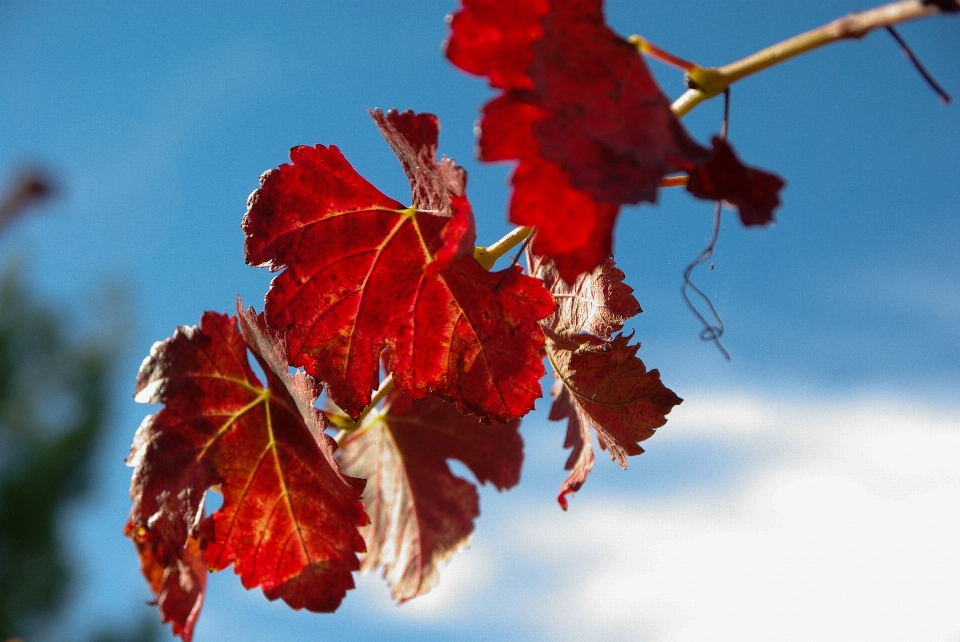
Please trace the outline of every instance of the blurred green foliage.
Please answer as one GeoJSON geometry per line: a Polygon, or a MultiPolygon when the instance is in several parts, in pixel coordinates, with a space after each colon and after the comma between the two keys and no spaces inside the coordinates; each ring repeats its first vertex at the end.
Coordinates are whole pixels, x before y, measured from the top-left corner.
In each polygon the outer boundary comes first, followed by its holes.
{"type": "MultiPolygon", "coordinates": [[[[107,428],[110,376],[116,353],[116,337],[110,337],[115,345],[70,335],[64,312],[34,302],[14,269],[0,276],[0,640],[19,637],[31,642],[45,634],[67,603],[74,573],[60,534],[64,509],[91,489],[91,470],[98,441],[107,428]]],[[[152,618],[131,629],[105,627],[91,638],[91,642],[149,642],[157,638],[160,624],[152,618]]]]}
{"type": "Polygon", "coordinates": [[[60,316],[31,302],[15,273],[9,272],[0,279],[0,639],[27,634],[33,623],[49,617],[63,605],[71,573],[58,536],[58,519],[65,503],[82,495],[90,486],[90,467],[95,444],[105,424],[111,356],[103,346],[67,339],[60,316]]]}

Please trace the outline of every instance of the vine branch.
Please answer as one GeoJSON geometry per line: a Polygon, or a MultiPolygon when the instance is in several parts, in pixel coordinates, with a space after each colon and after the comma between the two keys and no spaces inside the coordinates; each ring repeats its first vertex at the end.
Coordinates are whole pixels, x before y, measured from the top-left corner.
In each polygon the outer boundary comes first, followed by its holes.
{"type": "MultiPolygon", "coordinates": [[[[960,0],[900,0],[885,5],[839,18],[822,26],[790,38],[720,68],[700,67],[662,50],[640,36],[631,36],[628,40],[637,47],[639,54],[647,53],[682,68],[690,67],[687,76],[689,89],[672,103],[671,110],[680,119],[702,102],[725,92],[734,82],[812,50],[834,42],[861,38],[872,30],[943,13],[960,12],[960,0]]],[[[528,238],[534,232],[532,227],[521,226],[514,229],[489,247],[475,247],[474,256],[486,270],[492,269],[496,261],[528,238]]],[[[393,387],[392,374],[384,380],[366,408],[355,423],[347,416],[332,412],[326,413],[333,424],[342,429],[337,441],[356,430],[362,421],[393,387]]],[[[677,187],[685,185],[687,176],[665,177],[661,187],[677,187]]],[[[708,340],[716,340],[710,336],[704,336],[708,340]]],[[[696,262],[689,267],[700,264],[696,262]]]]}
{"type": "Polygon", "coordinates": [[[960,11],[960,2],[956,0],[902,0],[843,17],[817,28],[787,39],[744,58],[719,68],[698,68],[688,73],[688,83],[691,87],[672,104],[672,109],[678,117],[682,117],[703,101],[719,95],[731,84],[753,74],[809,51],[837,41],[860,38],[873,30],[942,13],[960,11]]]}

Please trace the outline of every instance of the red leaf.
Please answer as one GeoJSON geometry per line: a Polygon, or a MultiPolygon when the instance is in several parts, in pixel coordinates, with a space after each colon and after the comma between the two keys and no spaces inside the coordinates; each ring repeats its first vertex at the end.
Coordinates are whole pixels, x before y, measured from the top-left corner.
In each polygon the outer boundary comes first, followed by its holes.
{"type": "Polygon", "coordinates": [[[414,399],[433,393],[456,403],[459,409],[503,422],[527,413],[540,393],[542,335],[536,321],[552,312],[554,302],[538,280],[522,275],[517,268],[490,274],[473,258],[474,228],[469,204],[452,176],[463,176],[430,158],[436,148],[436,120],[431,114],[374,114],[408,172],[414,192],[428,201],[405,209],[376,190],[355,172],[335,147],[293,148],[290,164],[264,175],[244,220],[247,263],[285,270],[275,278],[265,304],[269,326],[286,331],[289,361],[324,382],[333,401],[352,417],[359,417],[379,379],[379,357],[385,346],[393,351],[388,365],[399,387],[414,399]]]}
{"type": "Polygon", "coordinates": [[[492,86],[503,89],[532,89],[532,82],[526,72],[533,60],[532,44],[542,37],[541,19],[550,9],[550,0],[529,0],[522,2],[514,2],[506,11],[504,3],[498,0],[463,0],[464,9],[454,14],[451,20],[451,35],[445,46],[447,57],[461,69],[477,75],[488,76],[492,86]]]}
{"type": "Polygon", "coordinates": [[[619,208],[615,205],[598,203],[587,194],[570,186],[568,173],[556,164],[538,159],[521,161],[512,178],[514,189],[510,202],[511,221],[520,225],[535,226],[537,231],[532,244],[533,252],[552,258],[561,276],[568,281],[573,281],[577,275],[589,271],[609,256],[612,250],[612,231],[619,208]]]}
{"type": "Polygon", "coordinates": [[[539,154],[539,145],[533,133],[533,124],[551,113],[529,101],[524,95],[513,91],[494,100],[483,107],[479,148],[481,160],[491,161],[522,159],[511,179],[514,188],[510,204],[510,218],[513,223],[538,228],[531,247],[536,254],[551,257],[563,278],[571,283],[579,273],[587,272],[610,255],[612,247],[612,229],[619,209],[618,205],[598,203],[590,195],[571,186],[569,174],[560,165],[544,160],[539,154]]]}
{"type": "Polygon", "coordinates": [[[587,334],[576,337],[548,341],[547,352],[558,376],[553,392],[556,399],[550,413],[551,420],[568,419],[566,446],[574,448],[565,468],[572,471],[561,487],[557,500],[565,510],[567,505],[566,496],[579,490],[592,468],[594,459],[590,442],[590,426],[596,431],[601,448],[610,451],[611,458],[626,468],[626,456],[642,454],[643,450],[637,443],[652,436],[657,428],[666,423],[666,414],[682,400],[662,384],[658,370],[648,371],[636,354],[640,344],[628,345],[629,337],[618,335],[609,343],[587,334]]]}
{"type": "Polygon", "coordinates": [[[393,597],[402,602],[427,592],[438,583],[440,571],[452,555],[468,545],[473,528],[473,521],[479,514],[477,490],[472,483],[453,475],[445,460],[456,459],[466,464],[481,483],[491,482],[500,490],[514,486],[519,480],[523,456],[518,418],[506,424],[483,425],[475,418],[464,416],[454,406],[434,397],[412,400],[396,388],[388,397],[381,414],[373,413],[360,429],[346,440],[338,455],[345,472],[368,479],[364,500],[372,523],[364,530],[367,546],[362,568],[367,571],[383,566],[384,576],[393,588],[393,597]]]}
{"type": "MultiPolygon", "coordinates": [[[[141,558],[172,570],[174,562],[192,568],[190,539],[199,539],[206,565],[215,571],[233,564],[245,587],[261,586],[269,599],[283,598],[292,606],[317,611],[333,611],[353,584],[351,572],[360,566],[356,553],[365,549],[358,527],[367,522],[360,500],[363,481],[342,475],[333,459],[334,442],[322,433],[325,419],[312,405],[318,389],[305,374],[289,377],[281,346],[264,333],[254,313],[241,311],[242,334],[234,318],[207,311],[198,327],[180,327],[172,338],[156,344],[138,374],[137,400],[166,404],[162,410],[146,418],[138,431],[129,463],[135,467],[131,489],[133,501],[129,531],[141,550],[141,558]],[[202,495],[213,486],[224,495],[223,507],[204,519],[202,495]],[[253,373],[246,355],[248,346],[262,367],[269,385],[265,388],[253,373]]],[[[178,622],[187,637],[193,620],[178,622]]],[[[155,572],[147,574],[155,586],[155,572]]]]}
{"type": "Polygon", "coordinates": [[[445,156],[438,164],[436,157],[439,132],[439,120],[432,114],[416,114],[409,110],[402,113],[392,110],[386,115],[378,108],[369,113],[402,165],[411,185],[412,201],[419,210],[449,217],[453,215],[451,197],[463,196],[466,183],[466,172],[445,156]]]}
{"type": "Polygon", "coordinates": [[[709,159],[690,173],[687,190],[696,197],[709,200],[725,200],[737,206],[742,223],[747,226],[764,225],[773,221],[773,211],[780,203],[779,193],[785,183],[779,176],[754,168],[743,165],[729,144],[719,137],[713,137],[713,151],[709,159]]]}
{"type": "Polygon", "coordinates": [[[623,282],[625,275],[609,257],[588,274],[582,276],[569,285],[559,278],[554,264],[528,253],[532,273],[542,280],[554,297],[557,308],[554,314],[541,323],[553,332],[568,336],[587,333],[609,341],[614,333],[621,331],[625,322],[642,311],[639,303],[633,294],[633,288],[623,282]]]}
{"type": "Polygon", "coordinates": [[[571,286],[559,279],[551,263],[535,256],[530,258],[533,272],[544,280],[557,300],[557,313],[542,322],[547,339],[547,354],[555,372],[554,401],[549,418],[553,420],[569,419],[564,447],[572,449],[565,468],[571,472],[562,485],[557,499],[563,508],[567,508],[567,496],[579,490],[593,468],[595,459],[592,447],[591,427],[596,432],[601,448],[610,451],[611,458],[626,468],[626,457],[644,452],[638,443],[652,436],[655,430],[666,423],[666,414],[682,400],[662,384],[657,370],[648,371],[636,354],[640,345],[628,345],[629,337],[612,334],[621,331],[624,321],[640,312],[640,307],[629,286],[623,283],[623,272],[609,259],[589,273],[579,276],[571,286]]]}
{"type": "Polygon", "coordinates": [[[189,642],[201,608],[206,587],[207,571],[197,539],[189,538],[183,549],[173,551],[161,546],[152,545],[149,540],[149,533],[144,527],[136,528],[128,521],[124,534],[132,539],[137,548],[143,574],[147,580],[155,596],[163,623],[171,622],[173,634],[180,636],[185,642],[189,642]]]}
{"type": "MultiPolygon", "coordinates": [[[[709,151],[695,142],[682,126],[634,46],[605,26],[601,0],[552,0],[547,8],[541,1],[492,0],[477,2],[467,0],[453,19],[447,55],[453,63],[470,72],[488,76],[492,86],[506,90],[484,107],[478,147],[482,161],[519,160],[510,212],[511,222],[538,227],[534,251],[555,261],[562,277],[568,282],[603,262],[612,246],[613,227],[619,205],[655,201],[662,177],[679,170],[692,172],[710,157],[709,151]],[[555,193],[550,192],[543,176],[558,182],[555,193]]],[[[746,193],[764,195],[777,191],[766,173],[740,174],[745,182],[723,185],[734,190],[719,197],[729,200],[746,193]]],[[[741,199],[748,208],[758,206],[757,200],[741,199]]],[[[747,210],[743,220],[751,220],[756,214],[747,210]]]]}
{"type": "Polygon", "coordinates": [[[573,187],[588,192],[596,201],[620,204],[656,201],[658,185],[666,174],[680,170],[680,162],[698,162],[706,157],[706,151],[691,138],[670,109],[670,103],[653,78],[635,47],[605,26],[601,0],[554,0],[551,11],[544,20],[544,36],[535,46],[535,59],[529,70],[535,89],[538,104],[550,111],[551,116],[536,123],[534,129],[542,154],[547,160],[561,164],[571,174],[573,187]]]}
{"type": "Polygon", "coordinates": [[[481,160],[491,162],[521,159],[540,160],[539,144],[533,132],[533,124],[549,116],[550,112],[537,104],[527,92],[509,92],[501,95],[483,106],[480,124],[480,134],[478,138],[478,153],[481,160]]]}

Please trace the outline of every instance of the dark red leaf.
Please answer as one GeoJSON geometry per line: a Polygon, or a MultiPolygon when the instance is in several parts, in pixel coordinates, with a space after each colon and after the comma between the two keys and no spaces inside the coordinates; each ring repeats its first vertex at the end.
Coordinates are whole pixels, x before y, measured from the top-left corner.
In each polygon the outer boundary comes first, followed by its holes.
{"type": "Polygon", "coordinates": [[[505,424],[483,425],[475,418],[464,416],[452,405],[434,397],[412,400],[396,388],[388,397],[381,413],[372,413],[360,429],[345,441],[337,455],[345,472],[368,480],[363,499],[372,523],[364,529],[367,546],[362,568],[367,571],[383,566],[384,576],[392,587],[394,598],[402,602],[427,592],[438,583],[440,571],[452,555],[468,545],[473,529],[473,520],[479,515],[478,494],[473,484],[454,475],[446,462],[455,458],[467,465],[481,483],[491,482],[500,490],[514,486],[519,480],[523,456],[518,419],[505,424]]]}
{"type": "Polygon", "coordinates": [[[571,186],[569,174],[560,165],[544,160],[539,154],[539,145],[533,133],[533,124],[550,113],[518,92],[511,92],[492,101],[483,108],[479,146],[481,160],[489,161],[521,159],[511,179],[514,188],[510,204],[510,218],[513,223],[538,228],[532,246],[535,254],[551,257],[563,278],[571,282],[581,273],[589,270],[611,254],[612,230],[619,209],[618,205],[598,203],[590,195],[571,186]]]}
{"type": "Polygon", "coordinates": [[[727,201],[738,207],[742,223],[747,226],[764,225],[773,221],[773,211],[780,203],[779,193],[785,183],[779,176],[754,168],[743,165],[730,145],[720,137],[713,137],[713,150],[709,159],[690,173],[687,190],[696,197],[709,200],[722,200],[727,201]]]}
{"type": "Polygon", "coordinates": [[[547,339],[547,353],[555,374],[553,393],[555,400],[548,417],[552,420],[568,419],[565,447],[572,450],[565,467],[572,472],[562,484],[558,499],[563,509],[567,508],[567,496],[577,491],[586,480],[594,464],[591,429],[595,430],[601,448],[609,450],[612,458],[626,468],[626,457],[644,452],[638,443],[652,436],[655,430],[666,423],[666,414],[681,400],[662,384],[657,370],[648,371],[636,354],[640,345],[629,345],[629,337],[613,334],[621,330],[624,322],[641,311],[632,289],[623,282],[623,274],[610,258],[589,273],[581,275],[570,286],[560,279],[550,262],[536,256],[529,256],[532,272],[544,280],[557,300],[557,312],[542,323],[547,339]]]}
{"type": "MultiPolygon", "coordinates": [[[[216,571],[233,564],[245,587],[261,586],[270,599],[281,597],[294,607],[320,611],[334,611],[353,582],[351,572],[360,567],[356,553],[365,549],[358,527],[368,522],[360,501],[363,481],[342,475],[333,459],[334,442],[322,433],[326,420],[312,405],[318,389],[305,373],[290,378],[281,346],[263,331],[255,314],[241,311],[242,333],[233,317],[206,312],[199,327],[180,327],[172,338],[156,343],[137,376],[137,400],[166,405],[160,412],[146,418],[138,431],[129,462],[135,468],[131,488],[133,503],[128,531],[141,548],[141,558],[173,573],[175,563],[192,568],[190,539],[200,540],[206,565],[216,571]],[[215,486],[224,496],[222,507],[204,519],[202,495],[215,486]],[[269,381],[266,389],[253,373],[247,358],[248,347],[255,355],[269,381]]],[[[188,621],[178,622],[189,636],[188,621]]],[[[147,575],[154,586],[156,571],[147,575]]]]}
{"type": "Polygon", "coordinates": [[[508,8],[501,0],[463,0],[464,9],[451,16],[451,35],[445,46],[447,57],[460,68],[474,74],[488,77],[492,86],[503,89],[528,89],[532,87],[532,82],[526,72],[533,60],[532,44],[542,37],[541,19],[550,9],[550,0],[529,0],[513,3],[508,8]]]}
{"type": "Polygon", "coordinates": [[[544,36],[535,45],[535,59],[529,70],[538,104],[551,112],[551,116],[536,123],[534,129],[544,159],[561,164],[570,174],[573,187],[588,192],[598,202],[621,204],[656,201],[658,186],[664,176],[680,169],[680,163],[703,161],[708,154],[687,133],[670,109],[670,103],[657,84],[635,47],[608,28],[604,21],[601,0],[553,0],[551,11],[544,20],[544,36]]]}
{"type": "Polygon", "coordinates": [[[171,624],[173,634],[179,636],[186,642],[190,642],[204,597],[207,575],[207,570],[198,541],[189,537],[184,548],[174,551],[150,543],[148,530],[142,527],[136,528],[128,521],[124,534],[131,538],[137,548],[142,572],[155,596],[162,622],[171,624]]]}
{"type": "Polygon", "coordinates": [[[533,125],[538,121],[549,116],[550,112],[537,104],[527,92],[510,92],[501,95],[483,106],[479,127],[478,147],[479,159],[489,162],[523,159],[540,160],[539,144],[533,132],[533,125]]]}
{"type": "Polygon", "coordinates": [[[652,436],[657,428],[666,424],[666,414],[682,400],[662,384],[658,370],[648,371],[636,354],[640,346],[628,344],[629,337],[618,335],[609,343],[589,335],[548,340],[547,353],[558,377],[554,387],[555,402],[550,415],[553,420],[568,418],[567,446],[574,449],[567,463],[570,474],[561,487],[557,500],[565,510],[568,495],[579,490],[593,466],[593,457],[588,426],[596,431],[600,447],[609,451],[612,459],[626,469],[626,456],[641,454],[643,450],[638,443],[652,436]]]}
{"type": "Polygon", "coordinates": [[[358,175],[335,147],[296,148],[290,153],[292,162],[264,175],[245,219],[247,263],[285,270],[275,278],[265,304],[269,326],[285,331],[290,362],[324,382],[333,401],[352,417],[359,417],[378,382],[380,353],[387,346],[393,351],[388,366],[401,390],[418,399],[431,392],[456,403],[460,410],[503,422],[527,413],[540,393],[542,335],[536,321],[552,313],[553,301],[540,282],[515,270],[487,273],[473,257],[474,227],[469,203],[450,179],[451,172],[427,157],[436,149],[436,119],[430,114],[407,114],[376,117],[409,174],[413,191],[428,200],[425,212],[419,202],[407,209],[378,192],[358,175]]]}
{"type": "Polygon", "coordinates": [[[570,186],[568,173],[556,164],[538,159],[521,161],[512,176],[513,191],[510,204],[511,221],[520,225],[537,226],[532,246],[534,252],[552,258],[561,276],[571,282],[579,275],[590,270],[609,256],[612,250],[612,231],[619,208],[617,205],[598,203],[587,194],[570,186]]]}
{"type": "MultiPolygon", "coordinates": [[[[478,147],[481,159],[488,161],[519,160],[510,210],[511,222],[538,227],[534,251],[555,261],[562,277],[569,282],[602,262],[609,253],[618,205],[656,201],[660,181],[668,174],[681,170],[692,172],[711,157],[710,152],[695,142],[682,126],[634,46],[610,30],[604,22],[601,0],[553,0],[548,3],[504,0],[466,1],[452,22],[448,56],[453,63],[470,72],[488,76],[492,86],[506,90],[484,107],[478,147]],[[558,181],[556,193],[545,193],[546,176],[558,181]],[[551,208],[562,213],[552,217],[551,208]],[[523,18],[513,18],[521,10],[523,18]]],[[[740,175],[736,184],[727,183],[731,197],[745,203],[744,221],[754,220],[776,193],[772,175],[756,171],[740,175]]]]}
{"type": "Polygon", "coordinates": [[[386,115],[378,108],[369,113],[400,162],[411,184],[412,201],[419,210],[449,217],[453,215],[450,197],[463,196],[465,192],[466,174],[462,167],[457,166],[452,160],[445,157],[438,163],[436,159],[439,130],[439,120],[432,114],[416,114],[409,110],[401,113],[391,109],[386,115]]]}
{"type": "Polygon", "coordinates": [[[557,308],[554,314],[541,323],[552,331],[565,336],[571,336],[584,333],[593,335],[609,341],[614,333],[621,331],[625,322],[642,311],[639,303],[633,294],[633,289],[623,281],[625,276],[612,259],[608,258],[589,273],[578,278],[570,285],[560,279],[554,265],[528,252],[532,273],[542,280],[554,297],[557,308]]]}

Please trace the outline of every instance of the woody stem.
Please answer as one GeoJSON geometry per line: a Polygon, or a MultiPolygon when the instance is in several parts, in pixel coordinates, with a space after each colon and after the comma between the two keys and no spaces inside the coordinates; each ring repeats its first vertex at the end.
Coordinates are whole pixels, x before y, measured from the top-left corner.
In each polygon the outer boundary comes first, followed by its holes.
{"type": "Polygon", "coordinates": [[[872,30],[949,11],[960,11],[960,2],[953,0],[934,2],[927,0],[902,0],[840,18],[822,26],[790,38],[720,68],[699,68],[689,73],[689,81],[692,87],[672,103],[672,109],[678,117],[682,117],[703,101],[719,95],[731,84],[746,77],[799,55],[828,44],[846,39],[859,39],[872,30]]]}

